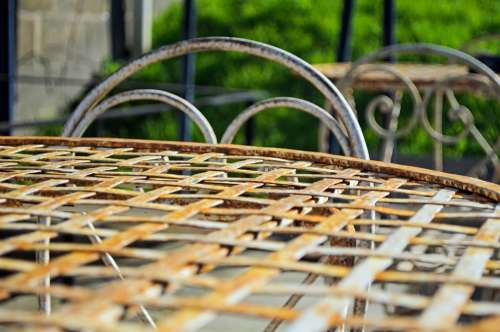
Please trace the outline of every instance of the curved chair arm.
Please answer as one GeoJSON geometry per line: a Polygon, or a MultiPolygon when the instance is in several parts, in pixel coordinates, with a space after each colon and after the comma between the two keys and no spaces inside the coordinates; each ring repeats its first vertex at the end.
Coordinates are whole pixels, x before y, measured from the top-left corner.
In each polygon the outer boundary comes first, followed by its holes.
{"type": "Polygon", "coordinates": [[[207,143],[217,144],[217,139],[213,130],[210,124],[203,114],[193,105],[184,99],[177,96],[171,93],[159,90],[149,89],[138,89],[120,93],[106,99],[94,108],[83,114],[75,129],[68,133],[67,136],[76,137],[81,137],[85,131],[95,119],[106,111],[118,105],[126,102],[144,100],[152,100],[161,102],[178,110],[187,114],[191,119],[200,129],[207,143]]]}
{"type": "Polygon", "coordinates": [[[361,129],[357,120],[347,101],[333,84],[322,74],[306,62],[294,55],[281,49],[262,43],[244,39],[224,37],[206,37],[183,41],[162,47],[143,56],[123,67],[102,82],[83,99],[65,125],[62,135],[67,136],[76,128],[84,113],[89,111],[110,91],[121,82],[149,64],[162,60],[166,60],[193,52],[212,51],[235,51],[250,54],[276,62],[290,69],[308,81],[319,90],[331,105],[336,113],[339,120],[346,129],[353,156],[368,159],[369,155],[361,129]]]}
{"type": "Polygon", "coordinates": [[[278,107],[286,107],[296,109],[312,115],[324,123],[332,132],[339,143],[343,151],[347,155],[351,154],[349,144],[341,130],[338,123],[332,115],[325,110],[310,102],[300,99],[288,97],[277,97],[261,101],[252,105],[239,114],[231,123],[227,128],[221,140],[221,143],[231,143],[239,129],[253,116],[267,109],[278,107]]]}

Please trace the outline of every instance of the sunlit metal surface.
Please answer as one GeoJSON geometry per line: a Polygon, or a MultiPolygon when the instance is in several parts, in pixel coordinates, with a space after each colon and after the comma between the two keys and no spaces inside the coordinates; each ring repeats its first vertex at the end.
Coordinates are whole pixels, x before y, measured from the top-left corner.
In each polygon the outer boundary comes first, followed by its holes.
{"type": "Polygon", "coordinates": [[[499,288],[500,186],[477,179],[418,168],[319,153],[240,146],[115,139],[20,137],[0,138],[0,295],[0,322],[5,329],[29,331],[145,331],[154,326],[161,331],[259,331],[273,321],[283,331],[323,331],[331,327],[360,328],[367,330],[450,331],[494,331],[500,320],[499,288]],[[352,312],[355,299],[369,301],[367,316],[352,312]],[[374,250],[360,244],[374,241],[374,250]],[[363,226],[374,226],[375,233],[364,230],[363,226]]]}

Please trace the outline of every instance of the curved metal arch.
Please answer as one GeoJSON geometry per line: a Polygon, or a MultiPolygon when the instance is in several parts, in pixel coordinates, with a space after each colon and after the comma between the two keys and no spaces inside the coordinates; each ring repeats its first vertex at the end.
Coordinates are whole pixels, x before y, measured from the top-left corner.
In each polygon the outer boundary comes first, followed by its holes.
{"type": "Polygon", "coordinates": [[[217,144],[217,140],[216,136],[209,122],[201,112],[193,105],[186,100],[178,96],[168,92],[152,89],[138,89],[120,93],[106,99],[90,110],[82,114],[81,119],[77,122],[77,126],[67,134],[67,136],[76,137],[81,137],[85,131],[95,119],[106,111],[120,104],[131,101],[146,100],[152,100],[161,102],[178,110],[187,114],[191,119],[200,129],[207,143],[217,144]]]}
{"type": "Polygon", "coordinates": [[[219,37],[205,37],[192,39],[165,46],[146,54],[123,67],[103,81],[96,87],[82,100],[66,123],[62,136],[68,136],[77,125],[79,120],[83,114],[91,109],[115,86],[141,69],[148,65],[161,60],[165,60],[191,53],[206,51],[235,51],[250,54],[270,60],[286,67],[298,74],[319,90],[332,106],[347,131],[353,156],[369,159],[367,147],[359,124],[353,112],[345,99],[335,86],[322,74],[305,61],[294,55],[279,48],[266,44],[241,38],[219,37]]]}
{"type": "Polygon", "coordinates": [[[373,61],[383,59],[395,53],[422,53],[440,55],[450,58],[455,58],[466,64],[471,68],[487,76],[494,86],[494,91],[500,96],[500,78],[496,73],[483,63],[472,56],[462,51],[440,45],[425,43],[417,43],[413,44],[398,44],[385,47],[375,52],[361,58],[354,62],[349,70],[344,76],[349,76],[352,71],[362,64],[373,62],[373,61]]]}
{"type": "Polygon", "coordinates": [[[413,82],[396,69],[383,64],[363,64],[349,71],[337,84],[341,90],[346,86],[349,86],[359,75],[377,71],[388,73],[401,81],[411,96],[413,101],[413,111],[409,121],[404,128],[399,128],[393,132],[384,128],[378,124],[375,118],[375,111],[377,106],[381,106],[381,111],[387,111],[391,109],[395,106],[395,101],[384,95],[376,98],[368,104],[366,115],[367,121],[371,128],[380,136],[386,138],[399,138],[408,134],[417,124],[421,111],[423,100],[417,88],[413,82]]]}
{"type": "Polygon", "coordinates": [[[314,104],[305,100],[289,97],[277,97],[261,101],[252,105],[239,114],[230,124],[225,131],[221,140],[221,143],[231,143],[239,129],[243,126],[243,124],[253,116],[265,110],[276,107],[287,107],[299,110],[312,115],[324,123],[332,132],[342,148],[343,152],[347,155],[351,154],[348,141],[344,136],[335,118],[325,110],[314,104]]]}

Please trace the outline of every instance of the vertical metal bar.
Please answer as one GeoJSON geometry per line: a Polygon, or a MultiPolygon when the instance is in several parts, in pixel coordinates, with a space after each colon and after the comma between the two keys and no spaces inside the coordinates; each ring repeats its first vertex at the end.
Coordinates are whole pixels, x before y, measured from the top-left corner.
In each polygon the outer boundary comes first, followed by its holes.
{"type": "MultiPolygon", "coordinates": [[[[401,107],[401,101],[403,93],[402,90],[398,90],[390,93],[394,101],[394,107],[390,111],[388,115],[389,119],[388,118],[386,126],[389,131],[393,133],[397,131],[398,123],[401,107]]],[[[381,160],[386,162],[390,162],[393,156],[395,147],[396,139],[395,137],[389,137],[385,139],[382,145],[381,154],[381,160]]]]}
{"type": "Polygon", "coordinates": [[[252,145],[254,139],[255,133],[255,120],[254,118],[250,118],[247,122],[245,126],[245,144],[248,145],[252,145]]]}
{"type": "MultiPolygon", "coordinates": [[[[183,89],[182,94],[183,98],[191,102],[194,102],[195,86],[195,54],[189,54],[183,57],[182,68],[182,81],[183,89]]],[[[183,34],[183,39],[190,39],[196,37],[196,7],[195,0],[184,0],[183,34]]],[[[181,141],[190,141],[192,136],[191,129],[191,123],[188,117],[183,113],[179,113],[179,137],[181,141]]]]}
{"type": "MultiPolygon", "coordinates": [[[[15,89],[16,57],[16,25],[17,21],[16,4],[16,0],[5,0],[0,2],[0,122],[11,122],[14,115],[15,89]]],[[[11,135],[11,129],[0,130],[0,135],[11,135]]]]}
{"type": "Polygon", "coordinates": [[[351,47],[352,24],[353,12],[355,0],[344,0],[344,3],[341,16],[341,26],[339,40],[339,44],[337,50],[337,62],[343,62],[351,60],[351,53],[352,47],[351,47]]]}
{"type": "MultiPolygon", "coordinates": [[[[337,57],[336,55],[337,62],[345,62],[351,60],[352,28],[353,11],[355,3],[355,0],[344,0],[343,7],[341,15],[341,24],[339,38],[339,43],[337,49],[337,57]]],[[[333,153],[338,154],[341,152],[340,145],[336,142],[333,134],[329,131],[328,138],[329,145],[328,149],[329,153],[333,153]]]]}
{"type": "MultiPolygon", "coordinates": [[[[443,109],[444,91],[440,89],[435,91],[434,110],[433,125],[434,123],[434,130],[441,134],[443,130],[443,122],[442,124],[443,116],[443,109]]],[[[444,166],[443,157],[443,147],[442,143],[438,140],[434,139],[433,142],[433,155],[434,169],[442,171],[444,166]]]]}
{"type": "Polygon", "coordinates": [[[96,136],[99,137],[103,136],[104,130],[104,120],[98,118],[95,123],[96,136]]]}
{"type": "Polygon", "coordinates": [[[111,0],[110,27],[110,31],[111,51],[113,60],[124,60],[127,56],[126,44],[125,15],[125,2],[122,0],[111,0]]]}
{"type": "MultiPolygon", "coordinates": [[[[252,117],[246,122],[245,129],[245,144],[248,145],[252,145],[255,135],[255,119],[256,118],[252,117]]],[[[252,101],[246,104],[247,107],[249,107],[256,101],[252,101]]]]}
{"type": "MultiPolygon", "coordinates": [[[[391,45],[395,43],[395,38],[394,29],[396,16],[395,11],[394,0],[384,0],[383,7],[383,39],[382,37],[383,46],[387,46],[391,45]]],[[[395,60],[392,57],[387,61],[391,61],[395,60]]]]}
{"type": "MultiPolygon", "coordinates": [[[[393,0],[384,0],[383,5],[383,13],[382,22],[383,28],[382,43],[384,47],[395,43],[394,24],[395,26],[395,8],[393,0]]],[[[393,149],[390,153],[392,159],[396,146],[396,140],[392,139],[386,139],[381,146],[382,147],[379,153],[379,159],[390,162],[392,160],[387,160],[388,148],[393,149]]],[[[393,130],[389,127],[396,129],[399,115],[399,110],[398,108],[396,117],[393,113],[395,110],[388,111],[383,118],[383,126],[388,129],[393,130]]],[[[393,63],[395,60],[394,56],[390,55],[384,60],[393,63]]],[[[394,100],[395,96],[395,93],[390,91],[385,93],[389,97],[394,100]]]]}

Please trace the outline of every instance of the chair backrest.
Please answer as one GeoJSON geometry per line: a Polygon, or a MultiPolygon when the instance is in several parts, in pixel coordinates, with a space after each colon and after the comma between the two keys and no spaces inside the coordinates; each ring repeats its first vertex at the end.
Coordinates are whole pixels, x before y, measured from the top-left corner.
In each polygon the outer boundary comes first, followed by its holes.
{"type": "MultiPolygon", "coordinates": [[[[415,127],[421,126],[432,139],[434,169],[443,170],[443,145],[456,144],[465,139],[472,139],[476,141],[484,153],[484,157],[467,170],[470,176],[479,176],[484,174],[489,166],[493,166],[492,179],[497,182],[500,178],[500,164],[498,156],[500,148],[500,137],[493,142],[489,142],[477,127],[474,121],[474,113],[456,99],[456,93],[463,92],[478,94],[500,101],[500,78],[492,70],[475,58],[461,51],[437,45],[427,44],[402,44],[389,46],[355,61],[347,72],[336,83],[359,116],[364,113],[368,125],[381,140],[380,159],[391,162],[397,140],[411,135],[415,127]],[[380,61],[402,53],[406,53],[447,58],[447,64],[424,64],[420,63],[402,64],[379,63],[380,61]],[[377,95],[368,102],[365,111],[357,110],[352,91],[358,89],[375,91],[377,95]],[[462,129],[459,133],[452,135],[443,134],[446,121],[452,122],[459,121],[462,129]],[[409,95],[412,101],[410,109],[402,109],[402,96],[405,94],[409,95]],[[385,121],[383,125],[378,122],[377,112],[383,113],[385,121]],[[398,123],[400,115],[406,112],[405,125],[398,123]],[[446,109],[445,103],[450,104],[446,109]],[[432,110],[432,119],[429,118],[432,110]]],[[[322,142],[328,141],[324,128],[320,133],[322,142]]]]}
{"type": "Polygon", "coordinates": [[[81,136],[89,125],[101,114],[107,110],[119,104],[133,100],[152,100],[159,101],[186,113],[200,128],[207,142],[216,143],[217,139],[208,121],[198,109],[187,101],[168,92],[151,89],[145,89],[128,91],[103,100],[108,93],[120,83],[141,69],[153,63],[192,53],[207,51],[234,51],[249,54],[270,60],[286,67],[308,81],[321,92],[334,112],[336,119],[322,108],[300,99],[280,97],[262,101],[250,107],[242,113],[228,129],[233,134],[225,133],[223,141],[230,144],[237,129],[254,114],[273,107],[289,107],[312,114],[325,123],[326,127],[330,129],[344,150],[344,154],[368,159],[369,157],[364,138],[358,122],[347,101],[331,81],[305,61],[290,53],[276,47],[262,43],[245,39],[225,37],[206,37],[188,40],[165,46],[146,54],[124,66],[116,72],[111,75],[91,91],[87,95],[79,104],[66,123],[63,130],[62,136],[81,136]]]}

